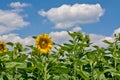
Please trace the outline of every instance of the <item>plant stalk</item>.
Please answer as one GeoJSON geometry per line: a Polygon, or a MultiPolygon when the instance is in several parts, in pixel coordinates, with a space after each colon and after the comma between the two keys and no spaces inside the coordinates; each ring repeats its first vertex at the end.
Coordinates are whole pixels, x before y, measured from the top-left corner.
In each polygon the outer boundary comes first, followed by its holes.
{"type": "Polygon", "coordinates": [[[47,80],[47,65],[48,67],[47,61],[48,55],[45,56],[45,61],[44,66],[45,64],[44,69],[44,80],[47,80]]]}

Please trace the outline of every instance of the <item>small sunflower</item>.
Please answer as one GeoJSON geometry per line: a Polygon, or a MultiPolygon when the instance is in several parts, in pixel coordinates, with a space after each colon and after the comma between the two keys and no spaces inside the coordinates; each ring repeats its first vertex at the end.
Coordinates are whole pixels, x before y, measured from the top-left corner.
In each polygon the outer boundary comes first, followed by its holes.
{"type": "Polygon", "coordinates": [[[51,48],[52,48],[52,44],[51,37],[47,34],[42,34],[38,36],[37,35],[36,42],[36,46],[41,53],[45,54],[49,53],[51,48]]]}
{"type": "Polygon", "coordinates": [[[6,52],[7,50],[6,43],[4,42],[0,42],[0,53],[6,52]]]}

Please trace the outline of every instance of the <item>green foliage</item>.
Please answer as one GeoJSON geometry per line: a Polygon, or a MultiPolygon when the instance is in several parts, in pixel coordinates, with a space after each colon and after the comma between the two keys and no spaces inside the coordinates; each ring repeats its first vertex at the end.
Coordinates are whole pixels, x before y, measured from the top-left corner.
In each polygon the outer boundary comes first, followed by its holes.
{"type": "MultiPolygon", "coordinates": [[[[10,48],[7,52],[1,53],[0,54],[0,80],[119,80],[120,78],[120,34],[116,35],[115,34],[115,38],[114,42],[111,42],[106,40],[102,41],[106,44],[107,44],[107,47],[100,47],[91,43],[89,35],[86,35],[80,32],[68,32],[68,33],[71,38],[71,40],[69,40],[69,43],[65,43],[61,45],[59,44],[54,43],[55,49],[56,50],[52,50],[50,54],[44,54],[40,53],[36,47],[32,45],[28,45],[24,47],[23,46],[22,44],[18,43],[8,42],[7,45],[11,47],[10,48]]],[[[36,37],[37,36],[32,37],[35,39],[36,37]]]]}

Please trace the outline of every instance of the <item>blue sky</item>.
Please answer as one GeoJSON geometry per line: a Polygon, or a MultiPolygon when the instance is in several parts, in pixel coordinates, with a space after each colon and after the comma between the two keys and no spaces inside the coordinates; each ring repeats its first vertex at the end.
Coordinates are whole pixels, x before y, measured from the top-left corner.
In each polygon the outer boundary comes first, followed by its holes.
{"type": "Polygon", "coordinates": [[[51,35],[54,41],[59,42],[66,42],[69,38],[66,32],[64,32],[68,30],[71,31],[81,31],[84,33],[90,34],[92,41],[97,42],[101,42],[97,45],[102,45],[101,40],[105,39],[109,40],[113,40],[113,35],[114,33],[118,33],[120,31],[119,26],[120,28],[120,18],[119,13],[120,15],[119,5],[120,1],[118,0],[49,0],[51,1],[45,0],[1,0],[0,5],[0,36],[1,40],[7,41],[18,41],[23,42],[30,43],[34,40],[31,39],[31,36],[36,35],[38,35],[42,33],[47,33],[51,35]],[[12,36],[14,38],[9,38],[12,36]],[[28,39],[29,41],[29,42],[27,41],[28,39]]]}

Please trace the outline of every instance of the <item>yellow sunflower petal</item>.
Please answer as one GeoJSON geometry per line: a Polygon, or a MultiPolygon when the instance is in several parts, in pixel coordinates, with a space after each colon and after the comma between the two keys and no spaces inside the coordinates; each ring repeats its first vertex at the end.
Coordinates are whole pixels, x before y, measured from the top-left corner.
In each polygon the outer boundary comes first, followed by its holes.
{"type": "Polygon", "coordinates": [[[5,42],[1,42],[0,40],[0,53],[6,52],[7,50],[6,43],[5,42]]]}
{"type": "Polygon", "coordinates": [[[36,46],[41,53],[45,54],[49,53],[51,48],[52,48],[52,44],[51,37],[47,34],[42,34],[38,36],[37,35],[36,42],[36,46]]]}

